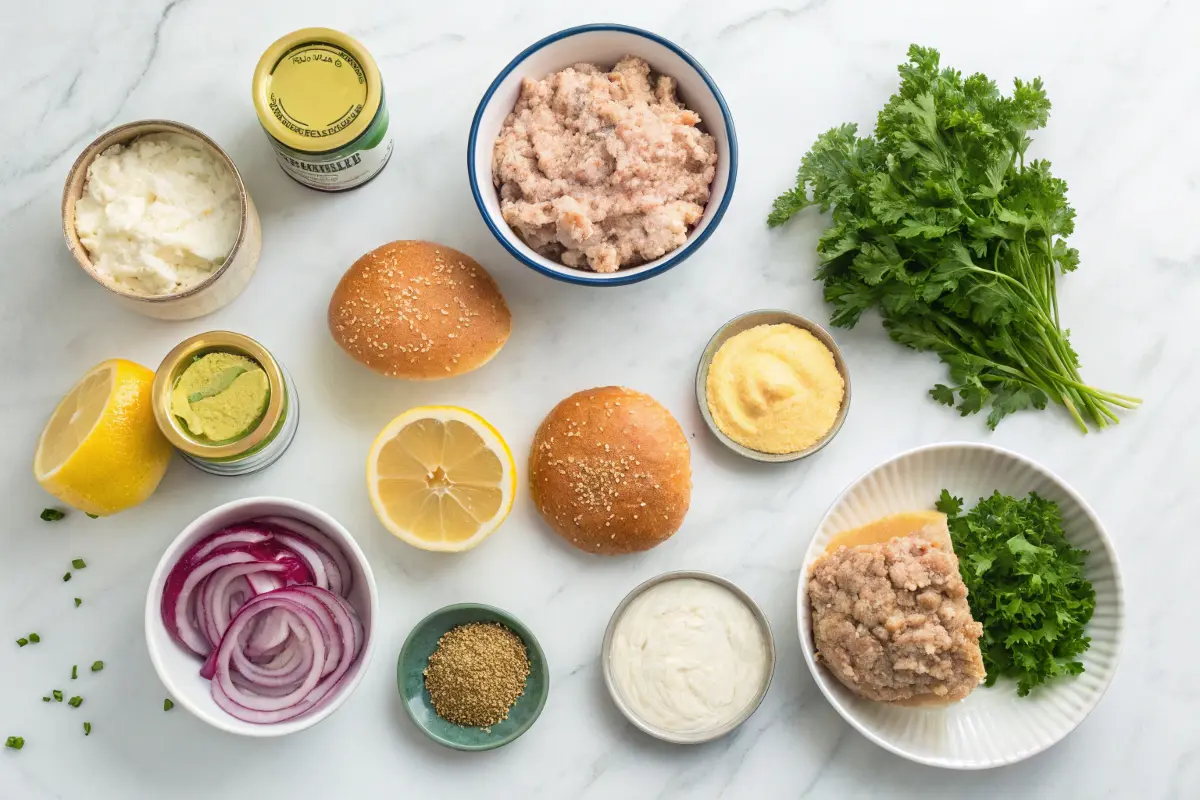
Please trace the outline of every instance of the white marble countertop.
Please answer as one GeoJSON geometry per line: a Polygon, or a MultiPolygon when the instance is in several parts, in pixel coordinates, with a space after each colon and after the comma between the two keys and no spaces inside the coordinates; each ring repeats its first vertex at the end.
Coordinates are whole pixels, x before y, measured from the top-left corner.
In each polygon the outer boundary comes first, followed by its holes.
{"type": "Polygon", "coordinates": [[[0,752],[0,798],[426,797],[623,798],[929,797],[1200,797],[1200,691],[1196,690],[1195,589],[1200,444],[1194,428],[1200,352],[1192,318],[1200,303],[1198,108],[1200,9],[1186,3],[893,3],[882,0],[610,1],[600,7],[536,0],[495,3],[280,0],[70,0],[5,10],[20,32],[6,38],[0,161],[0,386],[0,736],[23,734],[25,750],[0,752]],[[763,218],[816,134],[848,119],[867,124],[898,82],[894,71],[910,41],[940,47],[946,63],[999,80],[1042,75],[1056,108],[1034,146],[1070,184],[1083,267],[1059,284],[1064,316],[1090,382],[1147,398],[1118,428],[1083,438],[1060,412],[1018,415],[990,435],[982,423],[935,406],[924,393],[943,373],[935,358],[892,346],[874,321],[837,334],[854,374],[855,405],[840,438],[817,457],[786,467],[749,464],[722,450],[702,426],[693,395],[694,364],[709,335],[730,316],[755,307],[782,306],[827,320],[813,272],[818,217],[768,232],[763,218]],[[1079,488],[1107,523],[1124,562],[1129,624],[1123,663],[1103,703],[1067,741],[1021,764],[984,773],[948,773],[911,764],[873,746],[843,723],[814,687],[797,647],[795,604],[797,572],[813,527],[842,486],[878,461],[917,444],[957,439],[995,442],[1041,461],[1079,488]],[[598,18],[646,27],[685,46],[713,73],[735,115],[742,157],[735,198],[720,228],[697,256],[668,274],[625,289],[595,290],[555,283],[515,263],[490,236],[471,201],[463,161],[469,119],[488,82],[517,51],[548,32],[598,18]],[[141,630],[145,586],[162,550],[187,522],[217,503],[262,493],[299,497],[333,514],[356,535],[375,567],[383,607],[377,660],[346,707],[316,728],[283,740],[246,740],[215,731],[179,708],[166,714],[141,630]],[[420,552],[392,538],[375,520],[365,494],[362,463],[371,439],[392,416],[417,403],[452,402],[483,412],[522,455],[544,413],[572,390],[615,382],[651,393],[676,413],[694,445],[693,506],[678,536],[645,555],[603,561],[569,552],[540,523],[524,491],[504,528],[481,548],[454,558],[420,552]],[[176,459],[157,494],[137,510],[95,522],[78,513],[52,527],[37,520],[48,499],[29,473],[36,437],[55,402],[94,362],[121,356],[152,366],[183,337],[220,327],[258,337],[289,366],[305,404],[299,434],[288,456],[267,471],[238,480],[205,476],[176,459]],[[258,274],[239,300],[206,320],[159,323],[123,311],[73,265],[59,233],[59,196],[69,164],[89,140],[116,123],[148,117],[176,118],[211,134],[238,162],[262,216],[265,242],[258,274]],[[742,584],[767,610],[779,642],[778,672],[764,704],[740,732],[708,747],[672,748],[637,733],[610,704],[598,670],[598,645],[612,608],[635,583],[667,569],[712,569],[742,584]],[[325,307],[340,273],[363,252],[394,238],[432,238],[475,255],[499,280],[516,318],[511,342],[487,369],[432,385],[391,382],[358,367],[337,350],[325,328],[325,307]],[[250,105],[250,74],[261,51],[283,32],[323,24],[361,37],[382,66],[393,116],[396,156],[375,183],[347,195],[327,196],[299,187],[278,169],[250,105]],[[508,608],[537,632],[553,669],[551,698],[538,724],[514,745],[486,754],[452,753],[426,740],[402,713],[394,686],[394,659],[411,625],[435,607],[470,599],[508,608]],[[79,689],[87,703],[80,711],[40,703],[49,688],[79,689]],[[107,669],[69,682],[69,665],[98,659],[107,669]],[[59,576],[76,555],[90,564],[66,587],[59,576]],[[35,649],[8,644],[33,629],[45,638],[35,649]]]}

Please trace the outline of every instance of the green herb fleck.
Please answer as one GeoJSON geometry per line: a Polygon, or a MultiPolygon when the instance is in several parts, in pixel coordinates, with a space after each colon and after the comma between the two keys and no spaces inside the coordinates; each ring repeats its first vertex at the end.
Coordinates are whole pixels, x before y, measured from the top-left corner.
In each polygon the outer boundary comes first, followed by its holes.
{"type": "Polygon", "coordinates": [[[87,516],[92,519],[98,519],[100,515],[89,513],[91,512],[85,512],[86,516],[87,516]]]}
{"type": "Polygon", "coordinates": [[[90,735],[92,728],[91,723],[86,721],[82,723],[85,736],[90,735]]]}
{"type": "Polygon", "coordinates": [[[49,702],[51,701],[51,697],[49,696],[43,696],[42,699],[43,702],[49,702]]]}
{"type": "Polygon", "coordinates": [[[70,572],[66,572],[68,573],[65,573],[62,579],[64,583],[65,582],[70,581],[72,576],[70,572]]]}
{"type": "Polygon", "coordinates": [[[63,702],[63,691],[55,689],[57,690],[52,690],[52,695],[55,701],[59,702],[63,702]]]}
{"type": "Polygon", "coordinates": [[[5,747],[17,750],[21,750],[25,743],[24,737],[14,736],[8,736],[5,742],[5,747]]]}
{"type": "Polygon", "coordinates": [[[81,598],[76,597],[75,599],[74,597],[74,606],[77,608],[81,606],[82,602],[83,602],[81,598]]]}
{"type": "Polygon", "coordinates": [[[83,700],[82,696],[74,696],[67,701],[70,706],[77,708],[82,704],[83,700]]]}
{"type": "Polygon", "coordinates": [[[24,647],[29,644],[29,639],[22,637],[16,640],[19,647],[24,647]]]}
{"type": "Polygon", "coordinates": [[[1064,536],[1058,504],[1032,493],[1020,500],[995,492],[962,515],[963,502],[944,489],[936,507],[947,515],[953,546],[960,560],[960,571],[968,590],[968,600],[973,616],[985,629],[980,643],[989,687],[1001,676],[1017,679],[1019,696],[1027,696],[1032,688],[1060,675],[1079,675],[1085,669],[1077,657],[1090,647],[1090,638],[1084,633],[1095,607],[1095,594],[1083,568],[1086,551],[1071,547],[1064,536]]]}
{"type": "Polygon", "coordinates": [[[73,665],[72,667],[71,674],[71,679],[76,681],[77,677],[77,665],[73,665]]]}
{"type": "Polygon", "coordinates": [[[98,672],[104,669],[104,661],[98,660],[92,664],[90,668],[92,672],[98,672]]]}
{"type": "Polygon", "coordinates": [[[86,564],[84,560],[77,558],[78,559],[73,559],[71,563],[73,568],[77,570],[86,568],[86,564]]]}
{"type": "Polygon", "coordinates": [[[834,326],[853,328],[866,311],[876,308],[890,337],[901,345],[938,354],[951,380],[932,389],[933,399],[968,416],[990,406],[986,424],[993,429],[1006,415],[1029,408],[1044,409],[1051,401],[1063,406],[1083,433],[1119,421],[1117,410],[1138,407],[1139,399],[1090,387],[1080,376],[1078,358],[1060,321],[1056,280],[1079,266],[1079,253],[1066,242],[1074,227],[1075,212],[1068,202],[1066,184],[1045,160],[1026,160],[1032,132],[1046,126],[1051,106],[1040,78],[1016,82],[1008,98],[985,76],[941,67],[939,51],[914,45],[908,49],[909,63],[899,66],[900,88],[879,112],[874,131],[860,137],[856,124],[844,124],[821,135],[803,158],[794,186],[776,199],[767,224],[776,227],[810,206],[833,215],[817,246],[818,270],[834,326]]]}
{"type": "Polygon", "coordinates": [[[66,516],[65,512],[58,509],[50,508],[44,508],[40,515],[40,519],[44,521],[51,522],[57,521],[62,519],[66,516]]]}
{"type": "Polygon", "coordinates": [[[170,711],[174,706],[174,702],[168,698],[164,700],[163,709],[165,711],[170,711]]]}
{"type": "Polygon", "coordinates": [[[35,644],[40,643],[41,639],[40,635],[35,632],[29,634],[28,638],[30,642],[35,644]]]}

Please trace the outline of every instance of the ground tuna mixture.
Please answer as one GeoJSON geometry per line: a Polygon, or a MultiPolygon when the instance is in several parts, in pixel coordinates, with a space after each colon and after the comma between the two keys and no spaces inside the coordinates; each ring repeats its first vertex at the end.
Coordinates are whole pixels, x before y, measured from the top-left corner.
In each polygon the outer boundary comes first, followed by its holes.
{"type": "Polygon", "coordinates": [[[978,643],[983,627],[972,619],[956,556],[914,535],[879,544],[843,547],[819,560],[811,569],[808,590],[812,605],[814,638],[819,658],[850,690],[870,700],[888,702],[933,698],[960,701],[986,677],[978,643]]]}
{"type": "Polygon", "coordinates": [[[626,55],[608,73],[591,64],[577,64],[542,80],[524,79],[516,107],[507,118],[494,146],[493,176],[505,220],[534,251],[569,266],[606,273],[652,261],[681,246],[709,200],[717,159],[715,139],[697,128],[701,117],[681,104],[676,95],[676,80],[652,73],[643,59],[626,55]]]}

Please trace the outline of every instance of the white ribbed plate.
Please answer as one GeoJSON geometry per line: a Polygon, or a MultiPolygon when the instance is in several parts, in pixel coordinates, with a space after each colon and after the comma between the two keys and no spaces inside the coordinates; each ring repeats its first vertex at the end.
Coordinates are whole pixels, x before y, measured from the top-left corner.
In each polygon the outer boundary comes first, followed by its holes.
{"type": "Polygon", "coordinates": [[[822,692],[841,715],[871,741],[907,759],[933,766],[957,769],[983,769],[1014,763],[1049,748],[1070,733],[1095,707],[1113,677],[1120,654],[1123,630],[1123,589],[1116,555],[1102,524],[1084,500],[1060,478],[1037,463],[1002,448],[975,443],[950,443],[919,447],[888,460],[857,479],[837,498],[820,524],[806,555],[798,590],[799,629],[804,658],[822,692]],[[945,707],[905,708],[870,702],[855,695],[814,660],[809,602],[806,589],[809,566],[823,553],[832,535],[897,512],[932,508],[942,488],[964,499],[966,509],[994,490],[1020,498],[1032,490],[1060,504],[1066,538],[1075,546],[1091,551],[1086,561],[1087,575],[1095,590],[1096,610],[1087,630],[1093,642],[1082,658],[1086,671],[1078,677],[1062,677],[1034,690],[1027,698],[1017,697],[1015,682],[1002,679],[992,688],[980,686],[962,702],[945,707]]]}

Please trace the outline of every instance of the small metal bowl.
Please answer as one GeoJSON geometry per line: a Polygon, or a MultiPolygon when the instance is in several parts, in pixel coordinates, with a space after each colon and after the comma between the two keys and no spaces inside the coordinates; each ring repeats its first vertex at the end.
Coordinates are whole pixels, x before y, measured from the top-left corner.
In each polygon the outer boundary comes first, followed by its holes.
{"type": "Polygon", "coordinates": [[[765,309],[745,313],[734,318],[721,327],[709,341],[700,358],[696,378],[696,395],[702,417],[716,438],[729,449],[746,458],[762,462],[775,463],[791,462],[812,455],[826,446],[839,432],[848,414],[851,398],[851,384],[849,371],[837,343],[828,331],[820,325],[806,318],[788,311],[775,309],[765,309]],[[808,331],[831,351],[836,366],[844,381],[844,394],[839,411],[830,430],[818,441],[808,448],[794,452],[777,454],[757,451],[737,443],[719,429],[710,412],[707,400],[707,382],[710,365],[717,352],[727,340],[754,327],[773,324],[789,324],[808,331]]]}
{"type": "Polygon", "coordinates": [[[729,580],[709,572],[684,570],[664,573],[647,580],[633,589],[616,608],[606,629],[602,643],[601,662],[604,681],[613,702],[625,717],[637,728],[650,736],[673,744],[699,744],[715,740],[729,734],[747,720],[759,707],[771,684],[776,662],[776,653],[772,629],[764,612],[746,592],[729,580]],[[615,684],[612,673],[611,656],[616,626],[628,607],[635,599],[654,586],[676,579],[693,579],[709,581],[729,590],[747,606],[762,628],[769,663],[762,685],[752,700],[738,716],[722,727],[699,733],[681,734],[652,725],[640,717],[621,695],[615,684]]]}

